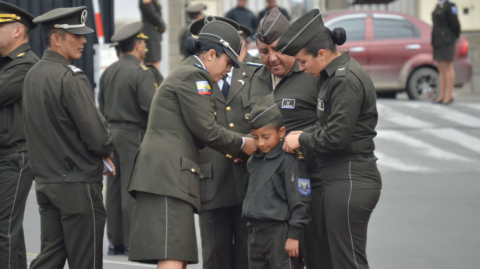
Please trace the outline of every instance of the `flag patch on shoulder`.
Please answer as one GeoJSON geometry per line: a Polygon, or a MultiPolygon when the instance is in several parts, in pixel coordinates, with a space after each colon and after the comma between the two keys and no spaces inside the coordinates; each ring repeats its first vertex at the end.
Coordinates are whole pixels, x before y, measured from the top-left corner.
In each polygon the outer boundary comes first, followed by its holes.
{"type": "Polygon", "coordinates": [[[211,95],[211,87],[208,81],[198,81],[196,82],[197,88],[197,90],[199,94],[204,95],[211,95]]]}

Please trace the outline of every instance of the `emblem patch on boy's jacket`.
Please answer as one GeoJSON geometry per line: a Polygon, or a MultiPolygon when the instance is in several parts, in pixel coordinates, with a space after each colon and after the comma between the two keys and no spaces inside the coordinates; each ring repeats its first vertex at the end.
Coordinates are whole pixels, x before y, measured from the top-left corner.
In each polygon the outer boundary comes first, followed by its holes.
{"type": "Polygon", "coordinates": [[[208,82],[209,81],[198,81],[196,82],[197,88],[197,90],[199,94],[204,95],[211,95],[211,87],[208,82]]]}
{"type": "Polygon", "coordinates": [[[284,109],[294,109],[295,107],[295,99],[283,99],[282,102],[281,108],[284,109]]]}
{"type": "Polygon", "coordinates": [[[317,106],[318,110],[323,111],[325,110],[325,106],[323,100],[322,100],[318,98],[317,97],[318,101],[318,105],[317,106]]]}
{"type": "Polygon", "coordinates": [[[310,179],[298,178],[297,183],[298,181],[298,188],[299,192],[303,195],[309,195],[311,192],[311,188],[310,179]]]}

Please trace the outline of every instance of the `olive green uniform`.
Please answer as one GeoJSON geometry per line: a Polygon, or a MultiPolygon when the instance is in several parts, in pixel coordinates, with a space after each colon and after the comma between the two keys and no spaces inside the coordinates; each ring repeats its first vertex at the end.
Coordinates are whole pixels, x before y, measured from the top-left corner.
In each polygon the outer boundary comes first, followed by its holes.
{"type": "Polygon", "coordinates": [[[11,52],[0,59],[0,167],[1,171],[0,176],[0,268],[27,268],[25,241],[23,231],[23,219],[26,201],[33,181],[33,175],[31,171],[23,127],[22,106],[22,88],[26,74],[38,59],[31,49],[28,43],[24,43],[11,52]]]}
{"type": "Polygon", "coordinates": [[[192,37],[192,35],[190,31],[190,24],[182,29],[178,36],[179,47],[179,51],[185,58],[189,57],[189,55],[186,49],[185,42],[188,37],[192,37]]]}
{"type": "Polygon", "coordinates": [[[42,59],[27,74],[23,89],[23,108],[25,132],[30,156],[30,162],[36,184],[36,192],[41,220],[41,252],[31,264],[30,268],[62,268],[68,256],[69,268],[102,268],[102,250],[105,219],[105,210],[103,204],[102,191],[103,167],[102,158],[109,156],[113,149],[110,134],[107,129],[106,122],[94,103],[91,85],[83,71],[70,63],[62,55],[46,49],[42,59]]]}
{"type": "Polygon", "coordinates": [[[130,226],[135,200],[126,192],[131,173],[135,156],[145,133],[151,103],[158,84],[154,71],[142,65],[136,57],[126,52],[122,58],[107,68],[100,79],[99,108],[107,121],[108,127],[111,132],[114,146],[114,164],[116,168],[116,175],[107,177],[106,209],[107,213],[107,237],[114,246],[129,247],[130,226]]]}
{"type": "Polygon", "coordinates": [[[161,48],[162,34],[166,29],[166,25],[162,18],[161,5],[159,0],[139,0],[139,5],[144,26],[142,32],[149,38],[144,42],[146,42],[148,50],[145,57],[145,63],[157,62],[161,60],[161,48]]]}
{"type": "Polygon", "coordinates": [[[460,25],[457,14],[458,12],[456,5],[447,0],[442,3],[440,2],[437,4],[435,9],[432,13],[432,19],[433,23],[431,43],[433,47],[433,58],[437,61],[453,61],[455,49],[455,44],[460,35],[460,25]]]}

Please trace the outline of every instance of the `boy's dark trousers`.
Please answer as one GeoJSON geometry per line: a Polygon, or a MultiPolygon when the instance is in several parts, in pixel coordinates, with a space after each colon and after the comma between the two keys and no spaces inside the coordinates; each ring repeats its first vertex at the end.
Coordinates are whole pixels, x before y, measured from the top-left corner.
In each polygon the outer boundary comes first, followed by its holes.
{"type": "MultiPolygon", "coordinates": [[[[285,249],[287,239],[288,225],[286,222],[269,220],[249,220],[248,227],[248,249],[249,269],[295,269],[304,268],[302,256],[295,258],[290,258],[285,249]]],[[[300,253],[303,253],[302,240],[300,240],[300,253]]]]}

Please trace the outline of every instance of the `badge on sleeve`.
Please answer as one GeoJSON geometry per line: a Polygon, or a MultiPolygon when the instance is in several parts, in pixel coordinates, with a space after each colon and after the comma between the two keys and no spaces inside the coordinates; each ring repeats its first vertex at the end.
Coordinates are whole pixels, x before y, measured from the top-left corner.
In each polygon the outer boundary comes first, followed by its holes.
{"type": "Polygon", "coordinates": [[[316,98],[318,99],[318,104],[317,106],[318,110],[323,111],[325,110],[325,106],[323,100],[320,99],[320,98],[316,98]]]}
{"type": "Polygon", "coordinates": [[[453,15],[457,15],[457,11],[458,13],[456,6],[451,6],[451,12],[453,15]]]}
{"type": "Polygon", "coordinates": [[[311,192],[311,188],[310,179],[300,178],[298,178],[298,189],[300,193],[300,194],[305,195],[305,196],[310,194],[311,192]]]}
{"type": "Polygon", "coordinates": [[[211,87],[208,81],[197,81],[196,84],[198,93],[201,95],[211,95],[211,87]]]}
{"type": "Polygon", "coordinates": [[[294,109],[295,107],[295,99],[283,99],[282,102],[281,108],[284,109],[294,109]]]}

